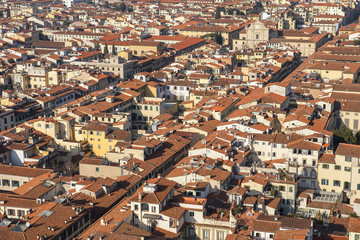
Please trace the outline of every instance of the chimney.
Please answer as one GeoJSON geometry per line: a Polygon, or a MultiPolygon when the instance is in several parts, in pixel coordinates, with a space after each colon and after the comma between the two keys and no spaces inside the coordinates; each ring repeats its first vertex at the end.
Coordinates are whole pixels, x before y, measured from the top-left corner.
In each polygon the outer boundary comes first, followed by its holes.
{"type": "Polygon", "coordinates": [[[140,191],[138,194],[138,200],[141,201],[142,199],[142,195],[140,191]]]}
{"type": "Polygon", "coordinates": [[[101,225],[103,226],[107,225],[104,218],[101,218],[101,225]]]}

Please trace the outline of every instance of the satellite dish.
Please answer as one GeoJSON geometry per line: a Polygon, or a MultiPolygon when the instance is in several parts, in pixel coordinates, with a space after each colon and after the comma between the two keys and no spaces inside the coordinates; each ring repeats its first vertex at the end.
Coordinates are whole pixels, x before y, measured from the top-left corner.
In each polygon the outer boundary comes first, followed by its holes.
{"type": "Polygon", "coordinates": [[[45,201],[45,199],[40,200],[44,203],[45,201]]]}
{"type": "Polygon", "coordinates": [[[25,225],[28,229],[30,227],[30,223],[28,222],[26,222],[25,225]]]}

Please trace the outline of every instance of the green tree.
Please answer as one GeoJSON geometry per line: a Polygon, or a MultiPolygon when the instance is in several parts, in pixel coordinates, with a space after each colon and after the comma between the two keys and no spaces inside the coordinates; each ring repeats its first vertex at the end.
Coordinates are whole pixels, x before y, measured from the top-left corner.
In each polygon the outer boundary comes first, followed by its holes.
{"type": "Polygon", "coordinates": [[[109,53],[108,45],[106,42],[105,44],[104,51],[104,55],[110,54],[109,53]]]}
{"type": "Polygon", "coordinates": [[[39,34],[39,40],[50,41],[50,39],[45,35],[44,35],[42,31],[40,31],[39,34]]]}
{"type": "Polygon", "coordinates": [[[355,140],[357,145],[360,145],[360,130],[357,132],[356,132],[355,136],[355,140]]]}
{"type": "Polygon", "coordinates": [[[65,28],[66,27],[70,25],[70,21],[66,20],[64,20],[62,24],[65,28]]]}
{"type": "Polygon", "coordinates": [[[95,46],[95,50],[97,51],[101,51],[101,48],[99,43],[96,43],[95,46]]]}
{"type": "Polygon", "coordinates": [[[322,224],[324,219],[320,211],[318,211],[315,216],[315,222],[318,224],[322,224]]]}
{"type": "Polygon", "coordinates": [[[219,7],[216,8],[215,19],[220,19],[221,18],[221,14],[220,9],[219,7]]]}
{"type": "Polygon", "coordinates": [[[284,170],[280,169],[278,171],[279,176],[281,180],[284,180],[286,176],[286,172],[285,174],[284,170]]]}
{"type": "Polygon", "coordinates": [[[353,45],[357,45],[355,46],[360,45],[360,38],[356,38],[358,39],[355,39],[353,43],[355,44],[353,45]]]}
{"type": "Polygon", "coordinates": [[[250,14],[260,14],[263,10],[263,6],[261,2],[256,2],[256,4],[250,12],[250,14]]]}
{"type": "Polygon", "coordinates": [[[236,15],[240,15],[242,13],[237,9],[228,9],[227,12],[229,15],[234,15],[232,14],[236,13],[236,15]]]}
{"type": "Polygon", "coordinates": [[[223,38],[221,32],[216,32],[215,37],[215,42],[218,44],[222,45],[223,43],[223,38]]]}
{"type": "Polygon", "coordinates": [[[112,46],[112,55],[116,55],[116,50],[114,44],[112,46]]]}
{"type": "Polygon", "coordinates": [[[275,185],[275,187],[273,186],[270,191],[270,195],[274,197],[278,194],[278,189],[275,185]]]}
{"type": "Polygon", "coordinates": [[[121,12],[125,12],[126,10],[126,5],[122,2],[121,4],[120,2],[119,9],[121,12]]]}
{"type": "Polygon", "coordinates": [[[351,129],[350,129],[344,125],[342,125],[339,129],[333,130],[333,136],[335,148],[337,148],[337,147],[339,143],[343,143],[356,144],[356,139],[351,129]]]}

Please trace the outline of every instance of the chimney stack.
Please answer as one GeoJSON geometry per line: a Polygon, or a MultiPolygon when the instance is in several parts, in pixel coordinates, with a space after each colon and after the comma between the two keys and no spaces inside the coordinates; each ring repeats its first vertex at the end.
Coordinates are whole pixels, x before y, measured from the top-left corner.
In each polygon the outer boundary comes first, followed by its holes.
{"type": "Polygon", "coordinates": [[[107,225],[104,218],[101,218],[101,225],[103,226],[107,225]]]}

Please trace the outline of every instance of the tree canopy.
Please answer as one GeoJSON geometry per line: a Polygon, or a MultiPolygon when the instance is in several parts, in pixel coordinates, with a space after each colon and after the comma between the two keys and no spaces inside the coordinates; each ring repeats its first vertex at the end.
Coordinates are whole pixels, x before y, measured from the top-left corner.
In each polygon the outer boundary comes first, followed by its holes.
{"type": "Polygon", "coordinates": [[[116,50],[114,45],[112,45],[112,55],[116,55],[116,50]]]}
{"type": "Polygon", "coordinates": [[[359,131],[354,134],[352,130],[344,125],[343,125],[338,129],[333,130],[333,135],[334,145],[336,149],[338,145],[340,143],[342,143],[355,144],[360,145],[360,131],[359,131]]]}
{"type": "Polygon", "coordinates": [[[358,46],[359,44],[360,46],[360,38],[358,38],[354,40],[354,45],[358,46]]]}
{"type": "Polygon", "coordinates": [[[216,8],[215,19],[220,19],[221,18],[221,14],[220,9],[219,7],[216,8]]]}
{"type": "Polygon", "coordinates": [[[109,53],[109,51],[107,43],[105,43],[104,51],[104,55],[110,54],[109,53]]]}
{"type": "Polygon", "coordinates": [[[223,38],[221,34],[221,32],[216,32],[215,37],[215,42],[218,44],[222,45],[223,43],[223,38]]]}

